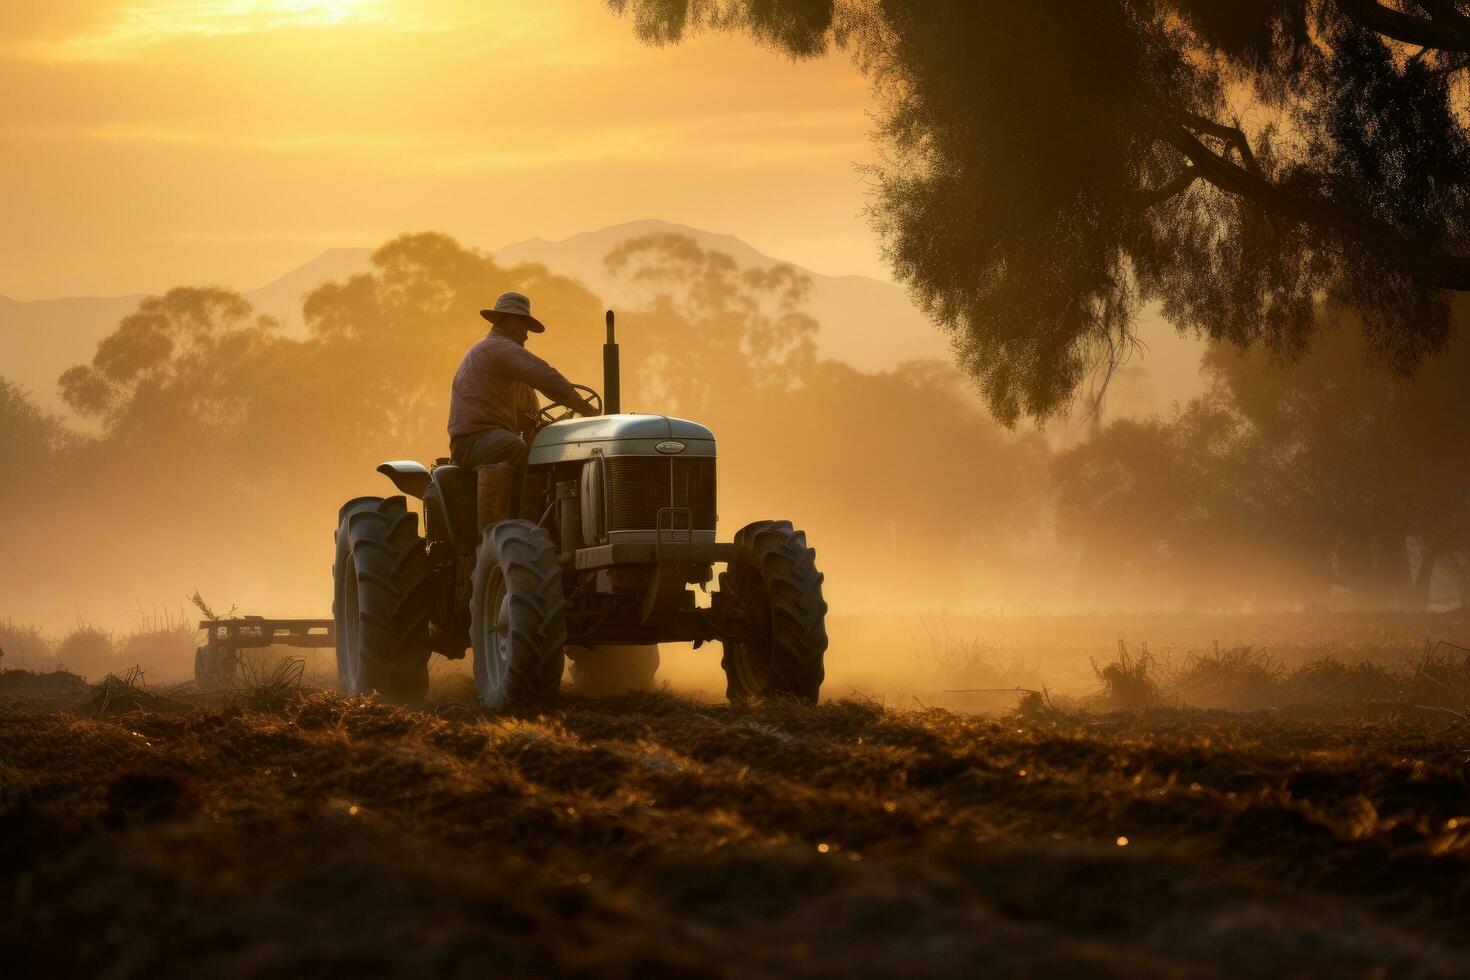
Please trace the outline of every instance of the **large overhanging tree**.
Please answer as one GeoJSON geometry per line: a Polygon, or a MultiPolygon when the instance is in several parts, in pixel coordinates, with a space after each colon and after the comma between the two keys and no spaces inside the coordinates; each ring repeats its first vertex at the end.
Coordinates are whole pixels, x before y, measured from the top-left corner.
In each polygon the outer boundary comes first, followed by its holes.
{"type": "Polygon", "coordinates": [[[1443,349],[1451,331],[1450,295],[1470,288],[1470,144],[1467,139],[1470,0],[607,0],[650,43],[674,43],[699,30],[737,31],[798,58],[845,48],[874,85],[883,155],[871,215],[895,272],[955,342],[956,351],[1003,421],[1062,412],[1092,370],[1113,365],[1130,346],[1142,306],[1155,302],[1177,328],[1294,355],[1307,347],[1323,304],[1357,311],[1376,359],[1404,374],[1443,349]]]}

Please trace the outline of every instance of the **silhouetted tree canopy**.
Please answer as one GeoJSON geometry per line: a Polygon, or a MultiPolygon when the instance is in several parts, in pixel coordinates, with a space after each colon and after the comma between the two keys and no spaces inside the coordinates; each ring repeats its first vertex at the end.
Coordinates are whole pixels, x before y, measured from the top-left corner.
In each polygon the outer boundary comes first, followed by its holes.
{"type": "Polygon", "coordinates": [[[1334,585],[1348,591],[1359,607],[1424,607],[1436,567],[1459,567],[1470,554],[1470,452],[1470,338],[1460,337],[1412,382],[1367,367],[1362,332],[1349,317],[1328,322],[1312,352],[1288,366],[1273,363],[1261,352],[1243,353],[1218,345],[1205,358],[1212,389],[1168,421],[1121,421],[1058,458],[1054,471],[1059,531],[1082,548],[1085,569],[1098,579],[1186,591],[1190,605],[1230,604],[1245,600],[1267,605],[1323,602],[1334,585]]]}
{"type": "Polygon", "coordinates": [[[33,494],[52,487],[56,458],[71,446],[72,439],[60,420],[42,411],[19,385],[0,375],[0,460],[4,461],[9,478],[0,482],[0,502],[33,494]]]}
{"type": "Polygon", "coordinates": [[[136,433],[155,443],[164,430],[191,425],[195,434],[215,426],[231,426],[253,394],[249,376],[238,369],[269,343],[276,324],[268,318],[257,316],[248,301],[234,292],[216,287],[178,287],[161,296],[147,297],[121,321],[116,331],[101,340],[90,364],[71,367],[58,379],[64,402],[81,415],[102,419],[113,435],[126,440],[136,433]]]}
{"type": "Polygon", "coordinates": [[[742,269],[729,254],[703,248],[690,236],[668,233],[636,237],[621,243],[603,259],[609,272],[654,289],[648,309],[637,312],[635,328],[625,332],[631,363],[636,365],[642,397],[661,411],[702,419],[716,401],[739,402],[756,395],[784,394],[812,376],[816,363],[817,321],[804,311],[811,280],[788,265],[742,269]]]}
{"type": "Polygon", "coordinates": [[[1470,288],[1469,1],[1458,0],[1087,0],[608,0],[651,43],[674,43],[700,30],[737,31],[798,58],[845,48],[873,83],[879,102],[878,135],[886,152],[870,213],[897,275],[955,342],[957,354],[1002,420],[1058,413],[1091,370],[1109,370],[1129,348],[1141,306],[1156,302],[1176,327],[1285,355],[1298,355],[1311,343],[1319,301],[1357,310],[1371,356],[1402,374],[1444,349],[1450,335],[1449,294],[1470,288]]]}

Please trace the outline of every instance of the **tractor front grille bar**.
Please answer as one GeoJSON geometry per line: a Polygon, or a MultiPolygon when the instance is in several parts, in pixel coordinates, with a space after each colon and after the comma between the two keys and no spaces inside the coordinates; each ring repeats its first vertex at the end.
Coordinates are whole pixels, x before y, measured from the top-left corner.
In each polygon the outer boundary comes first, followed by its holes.
{"type": "Polygon", "coordinates": [[[716,521],[715,460],[710,457],[611,457],[607,457],[610,507],[608,530],[612,531],[656,529],[660,510],[676,508],[673,526],[665,517],[665,530],[714,530],[716,521]]]}

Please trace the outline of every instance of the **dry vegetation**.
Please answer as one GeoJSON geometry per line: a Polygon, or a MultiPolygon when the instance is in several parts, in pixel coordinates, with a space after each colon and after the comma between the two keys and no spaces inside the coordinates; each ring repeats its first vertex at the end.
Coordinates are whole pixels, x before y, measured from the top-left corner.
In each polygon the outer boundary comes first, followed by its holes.
{"type": "MultiPolygon", "coordinates": [[[[92,686],[69,674],[0,673],[0,866],[0,956],[37,974],[180,975],[519,974],[866,975],[1466,975],[1470,957],[1462,927],[1470,858],[1470,730],[1452,714],[1319,712],[1225,713],[1162,707],[1088,713],[1034,697],[1023,714],[988,719],[843,700],[808,709],[778,704],[739,709],[660,694],[571,701],[554,715],[484,716],[450,678],[421,711],[300,688],[287,660],[235,693],[206,699],[123,676],[92,686]]],[[[1225,651],[1208,667],[1184,662],[1180,678],[1234,669],[1278,687],[1290,678],[1258,657],[1225,651]]]]}
{"type": "Polygon", "coordinates": [[[79,618],[73,626],[55,639],[33,624],[22,624],[10,619],[0,620],[0,667],[38,671],[63,670],[94,681],[142,665],[173,680],[183,680],[192,670],[195,647],[203,640],[194,623],[182,612],[146,611],[139,608],[128,628],[121,633],[79,618]]]}
{"type": "Polygon", "coordinates": [[[1444,641],[1428,644],[1420,655],[1401,662],[1343,661],[1331,656],[1318,657],[1290,666],[1265,649],[1241,645],[1187,653],[1178,664],[1154,655],[1145,643],[1133,650],[1120,639],[1117,657],[1105,666],[1093,665],[1102,690],[1089,700],[1117,710],[1167,706],[1245,710],[1272,709],[1379,717],[1437,712],[1470,724],[1470,649],[1444,641]]]}

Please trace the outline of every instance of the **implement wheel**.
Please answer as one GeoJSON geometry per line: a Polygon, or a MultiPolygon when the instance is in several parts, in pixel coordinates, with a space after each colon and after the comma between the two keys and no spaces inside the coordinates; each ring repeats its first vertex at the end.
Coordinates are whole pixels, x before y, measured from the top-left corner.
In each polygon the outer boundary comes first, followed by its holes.
{"type": "Polygon", "coordinates": [[[736,558],[720,577],[720,590],[732,592],[751,621],[747,639],[724,642],[722,665],[727,677],[727,695],[733,703],[760,696],[785,695],[815,704],[825,675],[824,660],[828,642],[825,626],[826,603],[822,595],[823,576],[815,567],[815,551],[807,546],[805,534],[785,521],[766,521],[748,525],[735,535],[736,558]]]}
{"type": "Polygon", "coordinates": [[[427,566],[423,540],[418,534],[418,515],[408,510],[403,495],[389,498],[364,497],[354,499],[342,507],[336,539],[334,610],[339,688],[346,693],[378,692],[390,699],[408,701],[421,699],[427,691],[429,646],[428,626],[433,599],[433,577],[427,566]]]}
{"type": "Polygon", "coordinates": [[[658,645],[601,645],[593,649],[582,647],[567,648],[567,657],[571,661],[570,674],[573,690],[576,694],[589,697],[604,697],[634,691],[652,691],[656,689],[656,675],[661,663],[658,645]]]}

